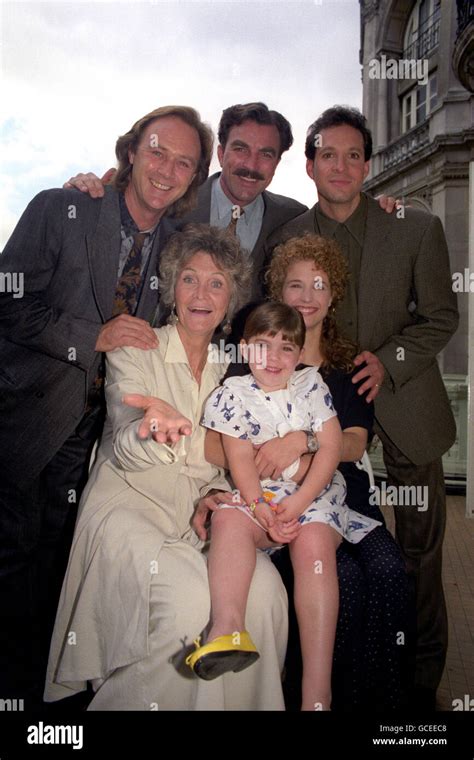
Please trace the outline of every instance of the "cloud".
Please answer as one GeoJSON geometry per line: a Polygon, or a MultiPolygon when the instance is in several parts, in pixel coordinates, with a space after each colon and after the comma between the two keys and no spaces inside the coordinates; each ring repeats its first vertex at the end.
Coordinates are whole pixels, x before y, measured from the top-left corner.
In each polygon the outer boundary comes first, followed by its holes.
{"type": "Polygon", "coordinates": [[[2,223],[0,245],[4,244],[27,202],[42,188],[59,186],[75,172],[91,170],[99,173],[115,163],[114,146],[118,135],[126,131],[137,118],[162,104],[181,103],[194,105],[215,130],[223,108],[233,103],[261,100],[288,117],[294,127],[295,145],[283,158],[270,189],[312,204],[316,193],[304,170],[304,139],[307,126],[323,109],[336,102],[361,103],[360,68],[358,62],[359,30],[359,6],[357,0],[342,2],[180,2],[100,2],[4,3],[2,7],[3,39],[3,97],[0,106],[0,121],[5,149],[0,175],[2,223]]]}

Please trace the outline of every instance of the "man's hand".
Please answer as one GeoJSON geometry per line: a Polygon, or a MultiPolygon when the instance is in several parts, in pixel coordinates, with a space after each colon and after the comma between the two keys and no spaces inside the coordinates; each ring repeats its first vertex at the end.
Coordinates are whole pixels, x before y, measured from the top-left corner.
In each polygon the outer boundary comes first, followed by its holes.
{"type": "Polygon", "coordinates": [[[69,179],[62,187],[66,189],[75,188],[82,192],[87,193],[93,198],[98,198],[103,197],[105,193],[104,186],[111,183],[116,173],[116,168],[110,168],[100,180],[98,176],[91,172],[85,173],[81,173],[69,179]]]}
{"type": "Polygon", "coordinates": [[[383,365],[375,354],[368,351],[363,351],[354,358],[354,363],[356,367],[365,362],[367,366],[363,368],[352,378],[352,382],[356,383],[366,378],[368,379],[358,389],[358,394],[361,395],[367,391],[369,391],[366,397],[367,403],[373,401],[377,395],[383,382],[385,374],[385,370],[383,365]]]}
{"type": "Polygon", "coordinates": [[[387,213],[391,213],[402,205],[402,203],[399,199],[395,199],[394,197],[382,194],[374,199],[377,200],[381,208],[387,213]]]}
{"type": "Polygon", "coordinates": [[[99,352],[106,352],[125,346],[138,348],[146,350],[156,348],[159,344],[158,340],[154,331],[149,324],[145,320],[126,314],[122,314],[106,322],[100,330],[96,343],[95,350],[99,352]]]}
{"type": "Polygon", "coordinates": [[[302,454],[307,453],[307,437],[305,433],[301,431],[287,433],[283,438],[275,438],[270,440],[263,444],[253,445],[256,451],[255,462],[260,480],[267,478],[277,479],[280,477],[283,470],[297,460],[302,454]]]}
{"type": "Polygon", "coordinates": [[[209,517],[209,513],[217,510],[222,503],[228,504],[232,503],[243,504],[237,494],[227,492],[216,491],[208,493],[205,497],[200,499],[196,507],[191,523],[194,530],[200,539],[205,541],[207,538],[207,530],[205,527],[209,517]]]}
{"type": "Polygon", "coordinates": [[[181,436],[189,436],[192,432],[192,423],[173,407],[166,402],[155,397],[149,397],[138,394],[127,394],[122,398],[123,403],[136,408],[142,408],[145,413],[138,430],[138,437],[145,440],[150,434],[154,440],[160,443],[172,444],[178,442],[181,436]]]}

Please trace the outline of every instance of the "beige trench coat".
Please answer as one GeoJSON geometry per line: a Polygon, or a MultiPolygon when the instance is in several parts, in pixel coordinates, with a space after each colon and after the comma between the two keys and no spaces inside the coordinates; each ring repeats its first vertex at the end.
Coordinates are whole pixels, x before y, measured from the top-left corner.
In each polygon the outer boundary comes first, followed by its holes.
{"type": "Polygon", "coordinates": [[[210,606],[206,562],[202,543],[189,525],[196,502],[212,488],[229,490],[222,471],[204,460],[204,430],[199,424],[203,403],[222,375],[224,366],[207,362],[200,386],[194,381],[176,326],[157,329],[160,346],[147,352],[126,347],[108,354],[106,391],[108,416],[95,464],[81,501],[69,563],[62,590],[51,646],[44,700],[54,701],[85,689],[89,680],[97,693],[88,709],[109,710],[283,709],[280,675],[285,653],[287,633],[287,597],[279,576],[266,555],[260,553],[249,597],[246,624],[261,654],[260,661],[241,673],[230,673],[209,683],[199,680],[183,662],[191,644],[208,623],[210,606]],[[122,404],[123,394],[131,392],[157,396],[173,405],[193,422],[193,435],[171,448],[150,440],[138,440],[137,428],[143,412],[122,404]]]}

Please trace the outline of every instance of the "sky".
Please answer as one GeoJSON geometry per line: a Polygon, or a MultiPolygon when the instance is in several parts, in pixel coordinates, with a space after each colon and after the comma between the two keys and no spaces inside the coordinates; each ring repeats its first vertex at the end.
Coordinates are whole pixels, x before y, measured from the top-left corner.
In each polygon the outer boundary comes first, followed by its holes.
{"type": "MultiPolygon", "coordinates": [[[[295,143],[283,157],[269,189],[295,198],[311,206],[316,200],[314,185],[305,174],[304,141],[307,127],[324,109],[338,102],[361,107],[362,93],[359,57],[359,0],[273,0],[240,2],[236,0],[191,1],[173,0],[117,0],[34,2],[0,0],[2,61],[1,74],[0,131],[2,142],[0,173],[0,250],[4,245],[29,200],[42,189],[59,186],[79,170],[101,173],[115,164],[114,148],[117,137],[127,131],[137,119],[159,106],[174,104],[193,105],[216,132],[222,110],[229,105],[259,100],[284,114],[292,124],[295,143]]],[[[219,169],[216,156],[210,171],[219,169]]]]}

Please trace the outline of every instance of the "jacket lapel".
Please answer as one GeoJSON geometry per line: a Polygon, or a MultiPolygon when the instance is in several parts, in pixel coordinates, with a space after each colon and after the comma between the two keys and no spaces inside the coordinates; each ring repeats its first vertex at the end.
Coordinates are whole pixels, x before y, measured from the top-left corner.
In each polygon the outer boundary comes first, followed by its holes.
{"type": "Polygon", "coordinates": [[[86,235],[86,244],[93,291],[97,306],[103,321],[107,321],[111,315],[116,286],[121,243],[121,229],[119,204],[117,192],[111,188],[107,188],[102,204],[96,229],[92,235],[86,235]]]}
{"type": "Polygon", "coordinates": [[[186,214],[181,221],[182,225],[192,222],[197,223],[210,223],[211,195],[213,181],[221,174],[219,173],[215,173],[202,184],[198,190],[197,203],[197,207],[192,211],[186,214]]]}
{"type": "Polygon", "coordinates": [[[368,205],[367,218],[362,255],[358,296],[358,329],[359,341],[362,349],[368,349],[374,330],[377,326],[377,319],[383,309],[384,283],[386,276],[386,265],[384,259],[384,252],[387,246],[387,239],[389,232],[389,227],[387,223],[386,212],[381,210],[377,202],[368,197],[368,205]]]}

